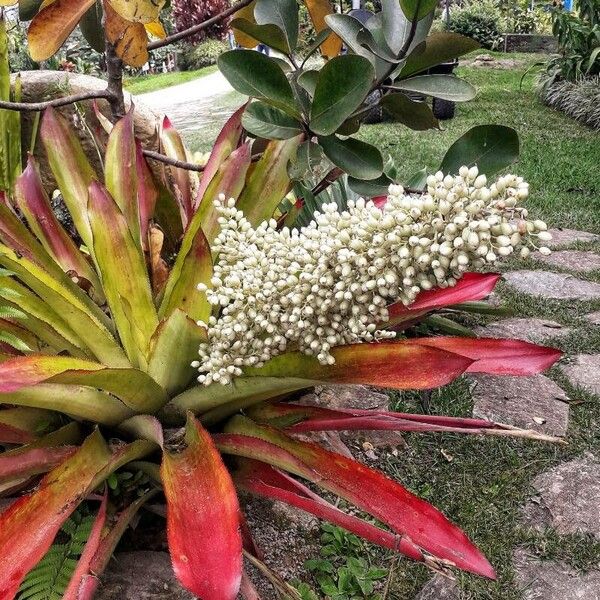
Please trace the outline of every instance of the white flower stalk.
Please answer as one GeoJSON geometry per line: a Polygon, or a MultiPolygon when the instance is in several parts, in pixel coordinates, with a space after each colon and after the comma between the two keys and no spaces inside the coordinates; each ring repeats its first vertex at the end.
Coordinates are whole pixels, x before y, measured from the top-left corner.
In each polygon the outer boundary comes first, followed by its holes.
{"type": "Polygon", "coordinates": [[[381,209],[363,199],[349,203],[348,210],[340,212],[335,203],[324,205],[308,226],[300,230],[278,229],[275,221],[264,222],[255,230],[235,206],[235,202],[222,197],[216,202],[221,230],[212,249],[218,257],[210,289],[202,283],[198,287],[215,309],[208,324],[198,323],[207,329],[208,341],[199,347],[199,360],[192,364],[200,371],[199,382],[208,385],[214,382],[227,384],[246,367],[260,367],[271,358],[293,348],[314,356],[323,364],[334,364],[331,348],[344,344],[370,342],[394,337],[395,333],[382,328],[389,319],[387,306],[398,301],[410,305],[422,290],[455,285],[464,272],[481,268],[517,251],[526,256],[536,240],[546,241],[549,236],[545,222],[527,220],[527,211],[519,205],[528,195],[528,185],[522,178],[509,175],[500,178],[487,188],[485,175],[479,175],[476,167],[462,167],[457,177],[437,173],[427,179],[427,194],[408,196],[400,185],[390,185],[388,200],[381,209]]]}

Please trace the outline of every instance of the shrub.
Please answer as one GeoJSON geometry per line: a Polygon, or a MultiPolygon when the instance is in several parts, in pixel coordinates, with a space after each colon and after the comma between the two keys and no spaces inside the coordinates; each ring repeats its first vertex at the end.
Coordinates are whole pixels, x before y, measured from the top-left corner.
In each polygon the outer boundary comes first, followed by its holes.
{"type": "MultiPolygon", "coordinates": [[[[227,9],[229,5],[228,0],[203,0],[201,3],[196,0],[174,0],[172,4],[172,13],[177,31],[183,30],[203,22],[227,9]]],[[[210,27],[187,39],[188,43],[200,42],[206,38],[223,38],[227,32],[228,26],[228,20],[221,20],[210,27]]]]}
{"type": "Polygon", "coordinates": [[[446,30],[455,32],[472,38],[481,44],[482,47],[489,49],[494,49],[499,47],[503,39],[502,32],[503,26],[501,13],[494,3],[487,0],[481,2],[474,2],[468,3],[461,7],[452,9],[449,22],[445,26],[446,30]]]}
{"type": "Polygon", "coordinates": [[[574,82],[559,80],[543,89],[541,95],[543,101],[549,106],[562,111],[569,116],[582,123],[600,131],[600,76],[595,76],[574,82]]]}
{"type": "Polygon", "coordinates": [[[577,12],[570,12],[557,8],[553,10],[553,33],[558,38],[559,48],[559,53],[550,59],[546,68],[546,73],[541,79],[542,92],[556,81],[562,79],[574,82],[586,77],[600,75],[600,3],[596,0],[578,0],[576,7],[577,12]]]}
{"type": "Polygon", "coordinates": [[[507,21],[507,30],[519,34],[530,34],[536,32],[538,28],[538,13],[530,8],[523,8],[515,5],[510,12],[507,21]]]}
{"type": "Polygon", "coordinates": [[[207,39],[196,46],[192,48],[185,47],[178,57],[178,65],[181,70],[186,71],[190,71],[199,69],[216,64],[218,57],[224,52],[229,49],[227,43],[220,40],[212,39],[207,39]]]}

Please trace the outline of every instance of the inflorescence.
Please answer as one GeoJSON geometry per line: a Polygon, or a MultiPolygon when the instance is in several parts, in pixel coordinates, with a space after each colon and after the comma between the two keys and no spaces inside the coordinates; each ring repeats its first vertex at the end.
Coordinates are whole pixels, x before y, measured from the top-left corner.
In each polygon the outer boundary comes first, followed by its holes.
{"type": "Polygon", "coordinates": [[[197,323],[207,329],[207,341],[199,347],[199,360],[192,365],[200,371],[199,383],[228,383],[246,367],[260,367],[272,357],[293,349],[316,357],[322,365],[335,363],[330,349],[343,344],[370,342],[394,337],[396,333],[385,330],[389,305],[398,301],[410,306],[420,291],[453,286],[465,271],[483,268],[517,251],[525,258],[533,247],[546,255],[551,251],[543,244],[551,238],[545,222],[527,220],[527,210],[520,205],[528,196],[528,184],[520,177],[505,175],[488,187],[485,175],[479,175],[477,168],[462,167],[456,178],[439,172],[427,179],[427,192],[422,195],[407,195],[399,184],[390,186],[387,202],[380,207],[362,199],[348,203],[348,209],[340,211],[335,203],[323,205],[310,224],[300,230],[285,227],[279,230],[275,221],[264,222],[254,229],[234,203],[223,196],[216,202],[221,230],[212,249],[218,257],[209,289],[204,283],[197,286],[214,308],[208,323],[197,323]]]}

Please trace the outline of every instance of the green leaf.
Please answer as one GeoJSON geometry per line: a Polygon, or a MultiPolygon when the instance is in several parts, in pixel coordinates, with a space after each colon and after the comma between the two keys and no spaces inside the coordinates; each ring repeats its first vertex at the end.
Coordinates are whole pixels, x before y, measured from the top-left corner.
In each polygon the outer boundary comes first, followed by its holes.
{"type": "Polygon", "coordinates": [[[298,40],[299,16],[297,0],[257,0],[254,10],[254,14],[256,21],[259,25],[273,24],[283,31],[287,45],[290,51],[295,51],[298,40]]]}
{"type": "Polygon", "coordinates": [[[256,136],[268,139],[278,139],[280,140],[292,138],[302,133],[302,123],[287,114],[279,109],[259,101],[255,101],[248,106],[242,118],[242,124],[247,131],[256,136]]]}
{"type": "Polygon", "coordinates": [[[325,21],[332,31],[337,34],[354,53],[364,57],[373,62],[374,62],[374,55],[360,44],[357,38],[359,33],[365,28],[360,21],[349,15],[338,14],[334,13],[326,16],[325,21]]]}
{"type": "Polygon", "coordinates": [[[321,145],[326,155],[334,164],[342,169],[351,176],[360,179],[375,179],[381,175],[383,171],[383,159],[379,150],[375,147],[362,141],[352,138],[342,139],[335,136],[318,137],[320,146],[321,145]]]}
{"type": "Polygon", "coordinates": [[[84,37],[91,47],[98,52],[103,53],[105,50],[105,42],[104,29],[102,23],[103,14],[102,3],[98,0],[96,0],[95,5],[90,8],[81,20],[79,24],[80,29],[84,37]]]}
{"type": "Polygon", "coordinates": [[[417,189],[424,189],[426,185],[427,175],[427,168],[422,168],[422,169],[414,173],[405,181],[404,186],[408,188],[417,189]]]}
{"type": "Polygon", "coordinates": [[[401,49],[410,30],[410,22],[406,17],[401,9],[398,0],[382,0],[382,28],[385,39],[390,49],[397,54],[401,49]]]}
{"type": "Polygon", "coordinates": [[[287,41],[283,32],[278,26],[271,24],[260,25],[241,18],[236,18],[231,22],[230,26],[250,36],[260,42],[264,43],[270,47],[285,54],[289,54],[290,50],[287,41]]]}
{"type": "Polygon", "coordinates": [[[304,71],[298,76],[297,81],[300,86],[307,91],[311,98],[314,96],[319,76],[319,70],[308,70],[304,71]]]}
{"type": "Polygon", "coordinates": [[[439,123],[428,104],[424,102],[413,101],[405,95],[401,93],[393,93],[383,97],[380,103],[385,110],[397,121],[414,130],[420,131],[430,129],[439,128],[439,123]]]}
{"type": "Polygon", "coordinates": [[[384,173],[379,177],[375,179],[366,181],[358,179],[352,177],[348,177],[348,185],[352,191],[364,197],[370,197],[383,195],[387,195],[388,191],[389,185],[394,183],[393,180],[384,173]]]}
{"type": "Polygon", "coordinates": [[[411,21],[415,19],[420,20],[434,10],[438,3],[438,0],[400,0],[400,5],[406,17],[411,21]]]}
{"type": "Polygon", "coordinates": [[[477,165],[480,172],[485,174],[489,177],[507,167],[518,159],[519,153],[519,140],[517,132],[510,127],[499,125],[481,125],[472,128],[454,143],[447,152],[440,167],[443,172],[453,174],[458,173],[459,168],[464,165],[469,166],[477,165]]]}
{"type": "Polygon", "coordinates": [[[415,77],[397,82],[394,86],[395,89],[418,93],[428,96],[456,102],[462,102],[472,100],[477,94],[476,88],[466,81],[452,75],[438,74],[432,74],[415,77]]]}
{"type": "Polygon", "coordinates": [[[363,57],[352,55],[346,55],[332,58],[320,71],[315,91],[310,117],[310,129],[319,135],[329,135],[335,132],[338,128],[362,103],[370,91],[375,75],[374,70],[370,62],[363,57]]]}
{"type": "Polygon", "coordinates": [[[248,96],[267,101],[271,105],[278,107],[294,116],[298,116],[296,104],[291,86],[280,66],[273,60],[261,53],[250,50],[234,50],[223,53],[218,60],[218,65],[220,70],[234,88],[239,92],[248,96]]]}
{"type": "Polygon", "coordinates": [[[22,21],[30,21],[36,15],[42,4],[44,0],[19,0],[19,19],[22,21]]]}
{"type": "Polygon", "coordinates": [[[442,32],[433,34],[426,38],[424,43],[416,47],[409,56],[405,65],[400,72],[400,76],[403,80],[413,74],[418,73],[436,65],[464,55],[480,47],[479,43],[472,39],[453,32],[442,32]]]}

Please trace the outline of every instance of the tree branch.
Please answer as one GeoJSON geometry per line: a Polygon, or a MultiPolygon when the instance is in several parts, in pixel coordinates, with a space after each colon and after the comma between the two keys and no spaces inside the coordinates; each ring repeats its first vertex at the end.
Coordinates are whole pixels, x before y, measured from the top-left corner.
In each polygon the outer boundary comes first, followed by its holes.
{"type": "Polygon", "coordinates": [[[119,119],[125,115],[125,105],[123,89],[123,62],[117,54],[114,45],[106,38],[106,49],[105,56],[108,80],[107,91],[110,93],[108,98],[114,119],[119,119]]]}
{"type": "Polygon", "coordinates": [[[110,100],[112,93],[108,90],[100,90],[102,91],[84,92],[79,94],[58,98],[51,100],[33,103],[25,102],[18,102],[0,101],[0,109],[24,112],[41,112],[51,107],[55,108],[87,100],[98,99],[105,99],[110,100]]]}
{"type": "Polygon", "coordinates": [[[203,22],[184,30],[171,35],[161,40],[149,44],[148,49],[149,51],[161,48],[186,38],[195,34],[230,16],[251,3],[254,0],[241,0],[226,10],[203,22]]]}
{"type": "Polygon", "coordinates": [[[149,159],[164,163],[171,166],[197,172],[204,172],[205,167],[194,163],[190,163],[176,159],[171,158],[157,152],[152,151],[144,149],[143,154],[149,159]]]}

